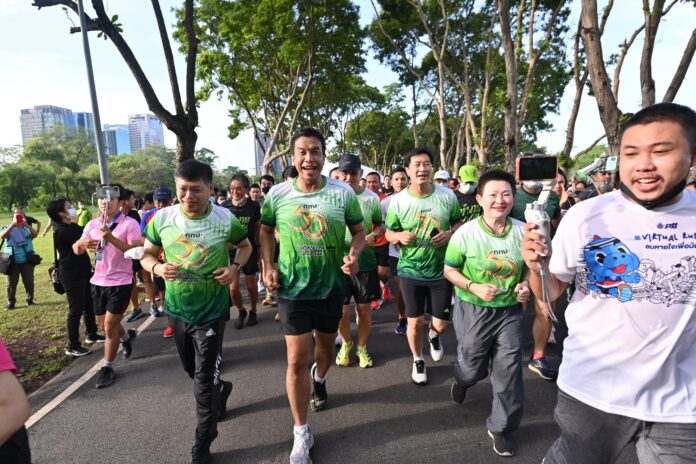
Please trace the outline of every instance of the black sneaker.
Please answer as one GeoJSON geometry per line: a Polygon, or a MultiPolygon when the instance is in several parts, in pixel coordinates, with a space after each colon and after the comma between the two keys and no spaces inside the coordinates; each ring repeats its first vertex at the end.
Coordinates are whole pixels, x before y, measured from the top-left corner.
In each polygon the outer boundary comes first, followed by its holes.
{"type": "Polygon", "coordinates": [[[121,341],[121,345],[124,359],[128,359],[132,353],[132,348],[133,342],[137,335],[137,331],[134,329],[128,329],[129,339],[126,341],[121,341]]]}
{"type": "Polygon", "coordinates": [[[249,313],[249,318],[246,324],[247,327],[257,325],[258,323],[257,317],[257,313],[255,311],[249,313]]]}
{"type": "Polygon", "coordinates": [[[537,359],[533,359],[529,362],[528,367],[530,370],[540,376],[542,379],[551,381],[556,380],[559,372],[550,365],[545,357],[542,357],[537,359]]]}
{"type": "Polygon", "coordinates": [[[70,346],[65,352],[65,354],[69,356],[80,357],[86,355],[91,354],[91,351],[81,346],[77,346],[79,347],[70,348],[70,346]]]}
{"type": "Polygon", "coordinates": [[[34,306],[35,304],[35,302],[34,301],[30,299],[31,300],[26,300],[26,303],[28,307],[34,306]]]}
{"type": "Polygon", "coordinates": [[[310,370],[310,375],[313,387],[313,390],[310,399],[310,405],[312,410],[316,412],[321,411],[325,409],[328,397],[326,387],[326,380],[322,383],[314,381],[317,365],[315,362],[310,370]]]}
{"type": "Polygon", "coordinates": [[[85,343],[90,344],[100,343],[104,343],[106,338],[105,336],[97,333],[92,335],[88,335],[85,340],[85,343]]]}
{"type": "Polygon", "coordinates": [[[233,388],[232,382],[226,381],[221,381],[222,384],[220,396],[220,406],[218,412],[218,421],[224,420],[227,410],[227,402],[229,398],[233,388]]]}
{"type": "Polygon", "coordinates": [[[15,309],[15,304],[7,304],[5,308],[6,311],[13,310],[15,309]]]}
{"type": "Polygon", "coordinates": [[[191,450],[192,464],[207,464],[211,463],[212,457],[210,451],[210,445],[195,445],[191,450]]]}
{"type": "Polygon", "coordinates": [[[453,401],[461,404],[465,400],[467,392],[467,388],[460,384],[455,380],[452,384],[450,394],[451,392],[451,397],[453,401]]]}
{"type": "Polygon", "coordinates": [[[99,388],[104,388],[109,386],[113,383],[116,376],[115,372],[112,367],[103,366],[100,370],[98,375],[98,379],[96,384],[96,388],[101,389],[99,388]]]}
{"type": "Polygon", "coordinates": [[[493,450],[499,455],[505,457],[509,457],[514,456],[514,451],[513,444],[509,437],[507,437],[503,434],[499,433],[495,433],[488,430],[488,434],[493,441],[493,450]]]}
{"type": "Polygon", "coordinates": [[[244,322],[247,316],[247,311],[240,311],[237,319],[234,324],[235,329],[242,329],[244,326],[244,322]]]}

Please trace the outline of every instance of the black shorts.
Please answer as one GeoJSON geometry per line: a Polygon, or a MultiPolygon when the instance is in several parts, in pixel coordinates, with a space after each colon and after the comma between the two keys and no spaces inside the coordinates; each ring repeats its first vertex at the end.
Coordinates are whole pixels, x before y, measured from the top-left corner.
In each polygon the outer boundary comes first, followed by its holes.
{"type": "Polygon", "coordinates": [[[153,276],[153,280],[155,289],[155,291],[160,292],[164,292],[166,287],[164,278],[163,278],[159,276],[153,276]]]}
{"type": "Polygon", "coordinates": [[[343,303],[345,305],[349,305],[352,298],[356,304],[366,304],[379,299],[381,296],[381,288],[377,270],[360,272],[353,276],[344,275],[347,289],[343,303]]]}
{"type": "Polygon", "coordinates": [[[426,312],[439,319],[446,320],[450,320],[453,288],[451,283],[444,278],[439,280],[429,281],[416,280],[401,276],[400,279],[400,286],[406,308],[407,317],[418,317],[423,316],[426,312]]]}
{"type": "Polygon", "coordinates": [[[389,243],[374,247],[375,252],[377,259],[378,266],[386,267],[389,266],[389,243]]]}
{"type": "Polygon", "coordinates": [[[136,273],[143,269],[141,265],[141,264],[140,260],[134,259],[132,261],[132,268],[134,273],[136,273]]]}
{"type": "Polygon", "coordinates": [[[331,334],[336,333],[342,316],[343,292],[336,292],[327,299],[313,300],[287,300],[282,298],[278,298],[279,311],[281,319],[281,325],[285,335],[301,335],[316,330],[323,333],[331,334]]]}
{"type": "MultiPolygon", "coordinates": [[[[250,257],[245,265],[240,267],[240,271],[246,276],[254,275],[259,272],[258,259],[258,250],[256,247],[252,247],[252,252],[250,257]]],[[[237,250],[235,249],[230,251],[230,262],[232,262],[235,258],[237,250]]]]}
{"type": "Polygon", "coordinates": [[[388,263],[389,261],[389,267],[392,275],[398,277],[397,270],[399,259],[398,257],[389,256],[388,263]]]}
{"type": "Polygon", "coordinates": [[[276,243],[276,245],[274,255],[274,262],[276,265],[279,261],[279,253],[280,243],[276,243]]]}
{"type": "Polygon", "coordinates": [[[108,312],[112,314],[122,315],[127,309],[133,287],[132,283],[126,285],[107,287],[91,284],[91,292],[94,309],[95,316],[101,316],[108,312]]]}

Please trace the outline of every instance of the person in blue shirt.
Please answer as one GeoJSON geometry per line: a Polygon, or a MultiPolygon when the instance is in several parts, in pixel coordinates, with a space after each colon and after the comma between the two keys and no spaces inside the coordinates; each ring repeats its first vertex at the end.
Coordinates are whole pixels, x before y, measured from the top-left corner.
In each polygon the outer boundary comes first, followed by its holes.
{"type": "Polygon", "coordinates": [[[21,208],[15,208],[14,213],[13,220],[11,224],[4,226],[0,229],[0,239],[5,240],[5,247],[4,252],[12,254],[14,258],[14,264],[9,275],[7,277],[7,303],[6,310],[11,310],[15,309],[16,301],[16,291],[20,275],[25,289],[27,306],[34,306],[34,265],[29,263],[27,259],[27,255],[34,252],[32,240],[39,234],[26,220],[25,216],[21,208]]]}

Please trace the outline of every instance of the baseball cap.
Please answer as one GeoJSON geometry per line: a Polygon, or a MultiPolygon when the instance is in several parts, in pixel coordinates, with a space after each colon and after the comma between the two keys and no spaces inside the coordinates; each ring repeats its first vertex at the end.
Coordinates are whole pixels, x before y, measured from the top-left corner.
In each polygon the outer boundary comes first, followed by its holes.
{"type": "Polygon", "coordinates": [[[434,178],[436,180],[445,180],[449,181],[450,177],[449,172],[446,170],[440,170],[435,173],[434,178]]]}
{"type": "Polygon", "coordinates": [[[459,170],[459,175],[461,182],[466,183],[478,183],[478,170],[476,166],[470,165],[464,165],[459,170]]]}
{"type": "Polygon", "coordinates": [[[164,186],[160,186],[155,188],[153,195],[153,200],[171,200],[172,198],[172,193],[170,189],[168,187],[164,186]]]}
{"type": "Polygon", "coordinates": [[[362,169],[360,158],[355,155],[349,154],[345,154],[340,157],[338,167],[339,171],[352,171],[356,172],[362,169]]]}

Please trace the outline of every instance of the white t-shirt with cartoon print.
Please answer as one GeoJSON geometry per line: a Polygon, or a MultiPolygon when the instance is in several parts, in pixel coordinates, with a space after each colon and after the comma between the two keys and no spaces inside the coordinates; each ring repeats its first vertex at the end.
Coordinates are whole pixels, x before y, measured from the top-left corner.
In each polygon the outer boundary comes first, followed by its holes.
{"type": "Polygon", "coordinates": [[[628,200],[617,191],[578,203],[564,217],[554,238],[550,269],[555,276],[565,282],[576,281],[576,291],[566,311],[569,334],[565,342],[558,380],[558,387],[578,400],[602,411],[652,422],[696,423],[696,193],[685,189],[683,196],[676,204],[650,211],[628,200]]]}

